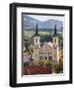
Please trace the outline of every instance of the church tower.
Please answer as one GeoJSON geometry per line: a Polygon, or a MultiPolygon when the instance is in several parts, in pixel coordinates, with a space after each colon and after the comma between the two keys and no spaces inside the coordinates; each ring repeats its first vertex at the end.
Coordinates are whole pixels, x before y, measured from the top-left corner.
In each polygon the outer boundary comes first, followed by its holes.
{"type": "Polygon", "coordinates": [[[59,39],[57,33],[57,29],[55,24],[55,27],[53,37],[53,61],[55,64],[59,64],[59,39]]]}
{"type": "Polygon", "coordinates": [[[38,31],[38,23],[36,26],[36,30],[34,38],[34,45],[40,47],[40,37],[38,31]]]}

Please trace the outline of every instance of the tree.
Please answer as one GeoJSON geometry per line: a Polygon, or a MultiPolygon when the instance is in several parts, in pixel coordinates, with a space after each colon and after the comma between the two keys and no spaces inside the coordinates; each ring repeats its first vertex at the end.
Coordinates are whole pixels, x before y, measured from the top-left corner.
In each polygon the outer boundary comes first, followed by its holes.
{"type": "Polygon", "coordinates": [[[63,71],[63,60],[61,58],[59,61],[59,64],[55,64],[55,72],[58,73],[62,73],[63,71]]]}
{"type": "Polygon", "coordinates": [[[52,73],[53,66],[53,62],[50,60],[51,61],[47,60],[41,60],[40,62],[39,60],[39,65],[43,67],[48,67],[49,69],[49,73],[52,73]]]}
{"type": "Polygon", "coordinates": [[[63,72],[63,60],[61,58],[59,61],[59,71],[62,72],[63,72]]]}

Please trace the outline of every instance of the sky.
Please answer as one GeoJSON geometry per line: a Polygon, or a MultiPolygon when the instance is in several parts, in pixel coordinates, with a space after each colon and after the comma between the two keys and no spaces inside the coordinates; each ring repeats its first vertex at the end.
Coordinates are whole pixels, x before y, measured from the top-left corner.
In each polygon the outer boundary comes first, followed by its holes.
{"type": "Polygon", "coordinates": [[[36,19],[40,21],[44,21],[50,19],[60,20],[60,21],[64,22],[64,16],[50,16],[38,15],[27,15],[29,16],[36,19]]]}

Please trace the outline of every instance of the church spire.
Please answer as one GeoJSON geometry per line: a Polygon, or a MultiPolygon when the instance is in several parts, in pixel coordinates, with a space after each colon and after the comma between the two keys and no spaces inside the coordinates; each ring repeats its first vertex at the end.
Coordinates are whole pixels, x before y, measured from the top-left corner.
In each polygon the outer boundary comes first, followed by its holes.
{"type": "Polygon", "coordinates": [[[55,24],[55,27],[53,36],[56,36],[57,34],[57,29],[55,24]]]}
{"type": "Polygon", "coordinates": [[[38,33],[38,23],[36,26],[36,30],[35,34],[37,37],[38,33]]]}

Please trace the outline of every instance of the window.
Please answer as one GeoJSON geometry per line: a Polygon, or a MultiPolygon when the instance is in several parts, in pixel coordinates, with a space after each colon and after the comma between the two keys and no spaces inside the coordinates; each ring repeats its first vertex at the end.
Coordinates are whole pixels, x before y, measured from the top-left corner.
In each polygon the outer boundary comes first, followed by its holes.
{"type": "Polygon", "coordinates": [[[47,59],[46,55],[45,58],[46,59],[47,59]]]}
{"type": "Polygon", "coordinates": [[[40,60],[43,60],[43,56],[40,56],[40,60]]]}
{"type": "Polygon", "coordinates": [[[56,42],[56,39],[54,39],[54,42],[56,42]]]}
{"type": "Polygon", "coordinates": [[[41,61],[41,57],[40,55],[40,59],[41,61]]]}
{"type": "Polygon", "coordinates": [[[37,40],[36,38],[36,42],[37,44],[37,40]]]}
{"type": "Polygon", "coordinates": [[[49,56],[49,60],[52,60],[52,56],[49,56]]]}
{"type": "Polygon", "coordinates": [[[55,51],[57,50],[57,47],[54,47],[55,51]]]}

